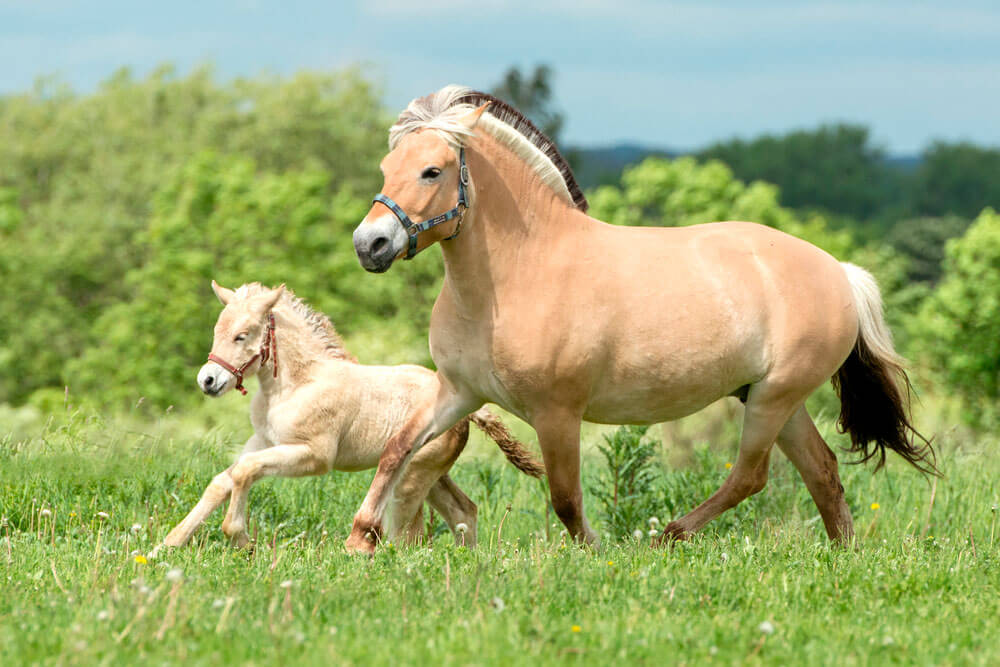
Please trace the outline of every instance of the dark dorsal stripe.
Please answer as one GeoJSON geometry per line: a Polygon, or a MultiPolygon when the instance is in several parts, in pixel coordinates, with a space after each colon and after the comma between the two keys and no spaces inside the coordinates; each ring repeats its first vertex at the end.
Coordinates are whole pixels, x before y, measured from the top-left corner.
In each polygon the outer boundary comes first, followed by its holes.
{"type": "Polygon", "coordinates": [[[469,104],[478,107],[490,101],[488,113],[507,125],[515,129],[546,155],[558,169],[576,208],[584,212],[588,211],[589,205],[573,174],[569,164],[559,151],[554,142],[513,106],[490,94],[474,91],[459,98],[455,104],[469,104]]]}

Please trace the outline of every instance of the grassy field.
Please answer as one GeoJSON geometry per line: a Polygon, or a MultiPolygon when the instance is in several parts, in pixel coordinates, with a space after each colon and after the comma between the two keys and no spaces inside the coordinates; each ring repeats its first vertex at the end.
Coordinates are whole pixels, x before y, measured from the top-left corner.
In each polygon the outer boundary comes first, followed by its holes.
{"type": "MultiPolygon", "coordinates": [[[[213,516],[192,545],[144,562],[142,558],[186,512],[247,434],[242,404],[232,401],[214,407],[226,419],[168,415],[154,422],[124,417],[110,421],[69,410],[49,418],[20,411],[0,412],[0,562],[4,565],[0,613],[0,664],[248,663],[377,664],[395,662],[447,664],[604,663],[620,658],[645,664],[686,663],[857,664],[1000,664],[1000,537],[997,533],[1000,471],[995,440],[948,432],[938,437],[946,477],[933,486],[898,461],[874,477],[865,467],[841,466],[860,541],[856,550],[830,547],[809,496],[791,466],[777,453],[766,490],[718,520],[694,540],[666,550],[650,548],[647,538],[607,539],[599,552],[567,545],[546,506],[544,486],[507,467],[491,447],[477,438],[452,475],[480,507],[479,549],[459,547],[437,521],[428,523],[435,536],[430,547],[384,547],[372,560],[347,557],[341,546],[371,475],[334,473],[319,479],[263,481],[251,494],[250,521],[259,541],[252,554],[230,550],[218,528],[222,515],[213,516]]],[[[687,465],[664,467],[653,496],[663,522],[697,504],[722,481],[736,446],[728,429],[721,444],[695,443],[687,465]]],[[[585,481],[601,479],[603,461],[593,449],[607,430],[586,430],[585,481]]],[[[587,512],[602,530],[601,505],[590,493],[587,512]]],[[[830,423],[823,420],[821,430],[839,443],[830,423]]]]}

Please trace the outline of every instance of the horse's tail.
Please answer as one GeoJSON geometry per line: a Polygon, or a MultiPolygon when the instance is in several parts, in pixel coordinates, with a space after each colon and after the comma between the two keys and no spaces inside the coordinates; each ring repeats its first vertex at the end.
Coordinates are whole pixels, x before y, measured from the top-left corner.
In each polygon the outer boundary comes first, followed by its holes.
{"type": "Polygon", "coordinates": [[[876,471],[884,465],[887,448],[896,452],[923,473],[939,475],[934,451],[929,441],[914,428],[909,415],[909,405],[912,388],[904,367],[904,360],[895,351],[890,330],[884,318],[880,291],[872,275],[860,267],[847,263],[842,263],[853,294],[859,322],[859,333],[853,351],[831,380],[842,404],[838,425],[840,431],[849,433],[852,441],[851,452],[860,452],[861,458],[855,463],[864,463],[876,457],[876,471]]]}
{"type": "Polygon", "coordinates": [[[524,445],[515,438],[501,420],[485,408],[482,408],[469,416],[470,420],[497,444],[510,463],[514,465],[517,469],[532,477],[540,478],[545,475],[545,469],[542,463],[538,462],[529,452],[524,445]]]}

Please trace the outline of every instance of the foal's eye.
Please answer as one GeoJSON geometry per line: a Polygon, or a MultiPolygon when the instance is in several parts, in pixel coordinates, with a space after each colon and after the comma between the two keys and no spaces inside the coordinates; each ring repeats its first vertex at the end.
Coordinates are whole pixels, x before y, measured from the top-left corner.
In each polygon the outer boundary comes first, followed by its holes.
{"type": "Polygon", "coordinates": [[[441,173],[441,169],[436,167],[428,167],[421,173],[421,178],[427,180],[432,180],[438,177],[441,173]]]}
{"type": "Polygon", "coordinates": [[[240,342],[244,341],[247,337],[247,333],[240,333],[234,338],[235,342],[240,342]]]}

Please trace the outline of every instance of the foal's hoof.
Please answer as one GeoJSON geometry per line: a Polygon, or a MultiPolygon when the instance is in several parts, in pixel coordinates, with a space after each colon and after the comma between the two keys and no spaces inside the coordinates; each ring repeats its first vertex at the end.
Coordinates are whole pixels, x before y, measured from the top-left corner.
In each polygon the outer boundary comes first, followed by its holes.
{"type": "Polygon", "coordinates": [[[365,555],[372,556],[375,550],[377,539],[374,533],[370,531],[361,531],[353,530],[345,542],[345,547],[347,552],[352,555],[365,555]]]}
{"type": "Polygon", "coordinates": [[[691,537],[692,533],[684,529],[675,521],[669,523],[660,535],[654,540],[653,545],[659,547],[670,546],[679,541],[686,541],[691,537]]]}

